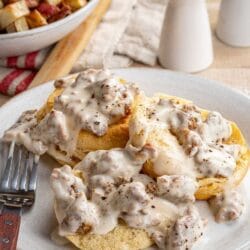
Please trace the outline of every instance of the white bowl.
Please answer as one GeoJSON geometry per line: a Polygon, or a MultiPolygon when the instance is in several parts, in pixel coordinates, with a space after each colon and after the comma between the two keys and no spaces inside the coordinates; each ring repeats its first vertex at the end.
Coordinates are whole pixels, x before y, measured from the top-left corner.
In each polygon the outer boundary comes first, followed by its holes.
{"type": "Polygon", "coordinates": [[[44,48],[54,43],[62,38],[75,29],[79,24],[83,22],[92,11],[99,1],[100,0],[91,0],[86,6],[80,9],[66,17],[53,23],[37,28],[26,31],[15,33],[4,34],[0,34],[0,57],[4,57],[21,55],[44,48]]]}

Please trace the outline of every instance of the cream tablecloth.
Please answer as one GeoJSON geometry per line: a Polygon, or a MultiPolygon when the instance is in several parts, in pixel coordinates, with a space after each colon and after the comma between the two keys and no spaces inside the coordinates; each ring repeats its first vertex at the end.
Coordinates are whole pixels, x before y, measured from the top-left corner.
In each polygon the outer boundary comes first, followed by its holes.
{"type": "MultiPolygon", "coordinates": [[[[223,43],[216,38],[215,33],[215,28],[217,20],[220,0],[208,0],[207,3],[209,13],[213,36],[214,56],[215,56],[213,64],[207,69],[203,71],[195,74],[210,79],[217,80],[242,91],[245,93],[250,95],[250,48],[236,48],[228,46],[223,43]]],[[[1,95],[0,95],[0,106],[11,98],[1,95]]]]}

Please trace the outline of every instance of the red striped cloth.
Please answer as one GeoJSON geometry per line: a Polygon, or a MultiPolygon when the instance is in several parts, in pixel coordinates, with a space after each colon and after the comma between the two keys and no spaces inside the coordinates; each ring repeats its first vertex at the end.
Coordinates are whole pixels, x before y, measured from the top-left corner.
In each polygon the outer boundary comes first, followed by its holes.
{"type": "Polygon", "coordinates": [[[19,56],[4,58],[0,58],[0,93],[12,96],[17,94],[27,89],[29,85],[32,81],[35,76],[37,71],[41,66],[45,60],[49,52],[50,48],[47,48],[42,50],[34,52],[28,53],[27,55],[19,56]]]}

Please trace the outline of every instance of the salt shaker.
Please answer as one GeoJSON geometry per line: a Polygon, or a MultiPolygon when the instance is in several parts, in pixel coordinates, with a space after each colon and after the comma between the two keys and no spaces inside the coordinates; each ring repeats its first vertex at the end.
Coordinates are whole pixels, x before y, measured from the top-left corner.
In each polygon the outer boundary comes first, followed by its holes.
{"type": "Polygon", "coordinates": [[[213,62],[213,52],[210,25],[205,0],[170,0],[167,7],[161,35],[159,51],[158,52],[159,61],[163,67],[174,70],[189,72],[198,72],[208,67],[213,62]]]}
{"type": "Polygon", "coordinates": [[[250,46],[250,0],[222,0],[220,7],[220,10],[218,22],[216,30],[216,33],[220,40],[230,45],[235,46],[243,47],[250,46]]]}

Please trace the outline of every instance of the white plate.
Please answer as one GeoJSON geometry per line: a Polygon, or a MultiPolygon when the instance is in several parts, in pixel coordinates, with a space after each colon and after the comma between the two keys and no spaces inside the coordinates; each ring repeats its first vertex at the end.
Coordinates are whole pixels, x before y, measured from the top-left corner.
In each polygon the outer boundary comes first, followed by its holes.
{"type": "MultiPolygon", "coordinates": [[[[139,68],[132,68],[128,69],[115,70],[114,72],[131,81],[137,82],[142,89],[149,95],[160,91],[190,99],[200,106],[212,110],[218,110],[227,118],[236,121],[242,130],[249,143],[250,141],[250,118],[249,114],[250,106],[250,99],[243,95],[215,82],[193,76],[162,70],[139,68]]],[[[18,249],[27,250],[42,250],[73,249],[70,247],[57,247],[50,239],[50,234],[56,224],[52,209],[53,199],[49,184],[50,169],[59,165],[47,156],[44,156],[41,161],[39,171],[39,178],[37,198],[36,202],[32,210],[22,216],[22,220],[18,245],[18,249]]],[[[207,216],[209,220],[205,235],[201,241],[197,243],[194,249],[212,250],[223,249],[231,250],[240,249],[250,249],[250,192],[244,190],[250,190],[250,175],[248,175],[241,186],[248,204],[244,217],[237,222],[231,225],[221,225],[214,222],[205,202],[198,203],[202,214],[207,216]]],[[[53,90],[53,83],[49,83],[27,91],[14,98],[6,104],[0,110],[1,123],[0,126],[0,137],[4,130],[14,123],[23,110],[38,108],[45,102],[48,95],[53,90]]]]}

